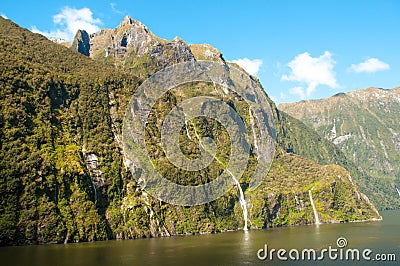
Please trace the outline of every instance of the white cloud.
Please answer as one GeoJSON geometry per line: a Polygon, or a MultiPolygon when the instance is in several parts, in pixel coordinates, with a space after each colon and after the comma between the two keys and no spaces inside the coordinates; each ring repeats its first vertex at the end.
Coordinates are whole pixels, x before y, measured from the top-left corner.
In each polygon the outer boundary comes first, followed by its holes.
{"type": "Polygon", "coordinates": [[[379,60],[380,59],[374,58],[370,58],[359,64],[352,64],[349,69],[349,70],[353,71],[357,73],[363,73],[361,72],[370,73],[386,70],[390,69],[390,65],[379,60]]]}
{"type": "Polygon", "coordinates": [[[33,33],[38,33],[47,37],[50,37],[48,35],[50,34],[45,32],[44,32],[40,30],[35,26],[33,26],[32,25],[31,30],[33,33]]]}
{"type": "Polygon", "coordinates": [[[325,51],[324,54],[318,57],[311,57],[309,53],[306,52],[298,55],[290,62],[286,65],[291,69],[291,75],[282,75],[281,80],[295,81],[307,84],[306,94],[304,93],[304,89],[300,87],[296,87],[292,89],[294,93],[300,96],[310,96],[315,89],[319,85],[326,85],[332,88],[338,87],[333,68],[336,62],[332,59],[332,55],[329,51],[325,51]]]}
{"type": "Polygon", "coordinates": [[[303,87],[299,86],[297,86],[293,88],[289,91],[290,94],[294,94],[299,96],[302,100],[306,98],[306,95],[304,91],[303,87]]]}
{"type": "Polygon", "coordinates": [[[256,59],[252,60],[247,58],[240,58],[242,59],[237,59],[232,61],[232,62],[237,64],[250,74],[252,75],[256,75],[258,72],[263,62],[261,59],[256,59]]]}
{"type": "Polygon", "coordinates": [[[112,3],[114,2],[110,3],[110,6],[113,12],[120,15],[124,14],[124,12],[120,10],[119,11],[116,7],[116,3],[112,3]]]}
{"type": "Polygon", "coordinates": [[[4,18],[5,19],[9,19],[6,15],[2,13],[1,15],[0,13],[0,16],[4,18]]]}
{"type": "Polygon", "coordinates": [[[100,30],[99,25],[102,23],[100,19],[93,18],[93,13],[89,8],[85,8],[77,9],[66,6],[62,10],[61,12],[53,16],[53,20],[54,24],[58,27],[56,30],[48,31],[43,31],[39,30],[36,26],[32,26],[31,29],[32,32],[39,33],[48,37],[57,38],[61,38],[69,41],[72,40],[76,33],[78,29],[85,30],[90,34],[100,30]]]}

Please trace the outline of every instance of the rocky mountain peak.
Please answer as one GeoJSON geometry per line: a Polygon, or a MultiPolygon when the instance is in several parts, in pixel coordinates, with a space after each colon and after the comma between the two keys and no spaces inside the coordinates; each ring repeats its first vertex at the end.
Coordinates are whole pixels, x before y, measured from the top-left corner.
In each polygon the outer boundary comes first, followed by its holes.
{"type": "Polygon", "coordinates": [[[149,31],[149,30],[146,25],[145,25],[141,22],[132,18],[128,15],[124,17],[124,18],[116,28],[116,29],[120,29],[126,27],[126,26],[131,27],[133,27],[145,29],[149,31]]]}
{"type": "Polygon", "coordinates": [[[197,59],[202,60],[209,60],[225,62],[220,52],[210,45],[188,45],[183,39],[176,37],[170,41],[155,36],[146,25],[139,21],[135,20],[129,16],[125,16],[116,28],[112,29],[103,28],[98,32],[89,35],[83,30],[78,31],[70,48],[94,59],[100,59],[115,65],[117,68],[142,69],[143,64],[148,65],[153,65],[156,69],[179,62],[197,59]]]}
{"type": "Polygon", "coordinates": [[[173,42],[178,42],[185,43],[185,41],[179,37],[177,36],[175,36],[173,40],[173,42]]]}
{"type": "Polygon", "coordinates": [[[125,16],[124,18],[118,26],[114,29],[114,33],[117,35],[121,35],[130,36],[131,40],[138,39],[141,37],[143,39],[138,41],[144,41],[144,39],[153,40],[158,39],[149,29],[148,27],[139,21],[135,20],[129,16],[125,16]]]}
{"type": "Polygon", "coordinates": [[[226,63],[220,51],[208,44],[192,44],[188,45],[183,39],[176,37],[170,41],[158,37],[153,34],[148,27],[141,22],[134,19],[129,16],[125,16],[118,26],[114,29],[108,29],[104,28],[99,31],[89,36],[85,31],[78,31],[71,48],[89,57],[112,63],[117,67],[127,68],[132,69],[143,68],[143,64],[148,66],[153,65],[158,69],[167,65],[189,60],[208,60],[217,61],[221,63],[226,63]]]}
{"type": "Polygon", "coordinates": [[[163,41],[163,40],[157,37],[142,23],[133,19],[127,15],[115,29],[108,29],[106,28],[102,29],[98,32],[92,34],[86,38],[85,31],[79,30],[75,37],[71,48],[83,54],[95,59],[113,57],[115,62],[117,61],[123,61],[133,53],[135,57],[139,57],[148,52],[151,47],[156,45],[163,41]]]}
{"type": "Polygon", "coordinates": [[[137,22],[138,21],[136,21],[128,15],[126,15],[119,25],[118,27],[122,27],[126,25],[131,25],[137,22]]]}

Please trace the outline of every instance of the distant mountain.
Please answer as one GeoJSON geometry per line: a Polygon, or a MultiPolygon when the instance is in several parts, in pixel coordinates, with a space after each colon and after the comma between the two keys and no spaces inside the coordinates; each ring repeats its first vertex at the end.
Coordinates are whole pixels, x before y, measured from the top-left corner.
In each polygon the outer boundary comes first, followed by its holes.
{"type": "MultiPolygon", "coordinates": [[[[233,188],[222,197],[210,203],[189,207],[170,205],[153,198],[140,188],[130,172],[122,152],[121,133],[125,110],[135,90],[148,76],[168,65],[189,60],[208,59],[223,63],[228,70],[232,65],[226,62],[219,51],[208,45],[189,45],[179,38],[167,42],[155,36],[142,24],[128,17],[115,29],[104,29],[91,35],[79,30],[70,49],[19,27],[10,21],[0,18],[0,226],[0,245],[75,242],[109,239],[122,239],[183,234],[218,232],[242,228],[244,223],[237,188],[233,188]]],[[[276,124],[278,143],[274,164],[262,183],[254,192],[247,189],[256,160],[255,145],[250,146],[250,158],[244,175],[240,180],[249,213],[248,221],[251,228],[312,223],[316,221],[311,203],[311,193],[320,222],[339,222],[355,220],[377,219],[381,216],[355,183],[368,178],[350,165],[339,149],[299,121],[277,110],[274,103],[270,101],[276,124]]],[[[226,102],[239,113],[249,129],[254,129],[250,121],[249,106],[234,94],[220,88],[199,84],[199,86],[187,86],[169,93],[156,105],[147,129],[147,145],[158,169],[170,180],[191,185],[206,182],[223,169],[216,161],[203,171],[186,173],[170,164],[159,150],[159,133],[163,115],[178,103],[201,92],[226,102]]],[[[186,133],[182,132],[180,139],[185,156],[194,157],[198,155],[199,140],[194,136],[218,136],[221,158],[228,149],[226,133],[217,123],[201,118],[192,121],[186,133]]],[[[365,190],[377,202],[372,185],[365,190]]],[[[264,93],[259,83],[259,93],[264,93]]]]}
{"type": "Polygon", "coordinates": [[[380,179],[383,192],[393,203],[392,207],[400,207],[400,201],[395,186],[400,186],[400,93],[400,87],[389,90],[372,88],[337,94],[329,98],[318,100],[303,101],[296,103],[285,103],[279,105],[279,109],[295,117],[313,128],[322,136],[331,141],[352,161],[364,172],[371,176],[380,179]]]}

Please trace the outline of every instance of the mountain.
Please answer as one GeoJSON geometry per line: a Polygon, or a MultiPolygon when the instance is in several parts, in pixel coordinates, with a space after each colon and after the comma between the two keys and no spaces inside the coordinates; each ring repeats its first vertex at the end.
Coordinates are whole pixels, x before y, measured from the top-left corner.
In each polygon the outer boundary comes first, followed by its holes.
{"type": "Polygon", "coordinates": [[[380,188],[387,198],[388,206],[393,208],[400,207],[400,201],[396,189],[400,184],[400,87],[389,90],[376,88],[371,88],[338,94],[329,98],[318,100],[303,101],[296,103],[285,103],[279,105],[279,109],[295,117],[316,130],[320,135],[334,143],[360,170],[374,178],[380,184],[380,188]]]}
{"type": "MultiPolygon", "coordinates": [[[[101,47],[101,49],[90,48],[87,53],[83,53],[74,44],[71,48],[98,61],[107,62],[117,68],[134,74],[139,77],[144,78],[162,69],[169,64],[182,62],[190,60],[210,60],[231,65],[239,69],[244,70],[234,63],[226,62],[221,52],[207,44],[187,44],[178,37],[171,41],[165,40],[155,36],[146,26],[127,15],[115,29],[103,29],[98,33],[88,35],[85,31],[81,31],[88,36],[85,47],[101,47]],[[148,46],[141,46],[145,42],[148,46]],[[128,42],[125,40],[137,40],[128,42]]],[[[275,119],[282,122],[276,126],[280,129],[278,136],[281,146],[287,151],[318,162],[322,164],[338,164],[350,170],[351,174],[376,205],[381,209],[391,206],[380,192],[375,183],[371,181],[370,177],[362,173],[343,156],[334,146],[322,139],[314,132],[295,119],[280,112],[275,108],[275,104],[271,101],[270,103],[275,112],[275,119]]],[[[79,30],[73,43],[81,39],[79,30]]]]}
{"type": "MultiPolygon", "coordinates": [[[[232,67],[215,48],[208,45],[189,45],[179,38],[167,41],[154,36],[143,24],[126,17],[115,30],[105,29],[91,35],[79,30],[70,48],[55,43],[38,34],[34,34],[8,20],[0,18],[0,59],[1,63],[0,94],[0,245],[73,242],[218,232],[242,228],[244,222],[238,190],[235,186],[223,196],[210,203],[188,207],[171,205],[157,200],[141,189],[129,170],[122,151],[121,134],[125,110],[134,92],[145,79],[156,71],[174,63],[200,59],[211,59],[224,63],[227,70],[232,67]]],[[[355,183],[363,176],[355,169],[346,170],[346,160],[336,147],[299,121],[279,111],[270,100],[276,123],[278,144],[274,162],[261,185],[252,191],[248,188],[257,157],[254,145],[251,145],[249,162],[243,176],[239,181],[248,211],[248,221],[251,228],[315,223],[311,198],[321,222],[341,222],[355,220],[380,219],[380,214],[355,183]]],[[[200,83],[187,85],[170,91],[155,105],[147,127],[147,147],[157,168],[171,181],[192,185],[207,182],[223,169],[223,165],[216,160],[203,171],[186,173],[170,164],[159,150],[159,135],[162,119],[177,103],[201,93],[215,97],[226,102],[237,111],[249,129],[255,129],[250,121],[249,106],[238,96],[221,88],[200,83]]],[[[225,130],[218,124],[209,119],[195,118],[180,136],[182,150],[187,157],[199,156],[199,144],[201,137],[216,136],[218,150],[222,163],[229,148],[225,130]]],[[[265,93],[255,78],[260,93],[265,93]]]]}

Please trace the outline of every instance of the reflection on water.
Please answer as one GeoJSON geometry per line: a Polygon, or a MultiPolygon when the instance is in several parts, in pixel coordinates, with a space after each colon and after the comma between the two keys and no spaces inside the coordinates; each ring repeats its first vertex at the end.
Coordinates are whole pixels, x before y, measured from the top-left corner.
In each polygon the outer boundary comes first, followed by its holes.
{"type": "MultiPolygon", "coordinates": [[[[105,265],[284,265],[314,265],[319,262],[283,262],[276,259],[272,261],[260,261],[257,257],[257,251],[268,244],[268,248],[291,250],[295,248],[301,250],[307,248],[321,250],[329,246],[336,247],[336,241],[338,237],[345,237],[348,242],[348,248],[355,248],[362,249],[369,248],[375,252],[388,253],[395,253],[397,258],[397,264],[400,260],[400,211],[389,211],[383,212],[384,222],[353,223],[343,224],[328,224],[304,226],[285,227],[262,230],[256,230],[232,232],[218,234],[181,237],[159,238],[118,241],[110,241],[61,245],[28,246],[20,247],[6,247],[0,248],[0,260],[2,265],[82,265],[89,266],[94,265],[98,266],[105,265]]],[[[333,265],[339,262],[324,261],[324,265],[333,265]]],[[[346,262],[350,265],[365,265],[365,263],[346,262]]],[[[397,265],[387,261],[385,265],[397,265]]],[[[375,266],[378,263],[370,263],[375,266]]]]}

